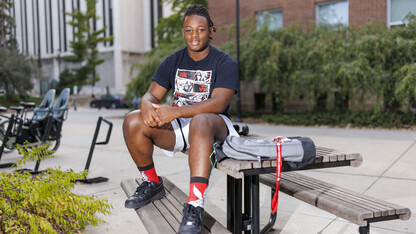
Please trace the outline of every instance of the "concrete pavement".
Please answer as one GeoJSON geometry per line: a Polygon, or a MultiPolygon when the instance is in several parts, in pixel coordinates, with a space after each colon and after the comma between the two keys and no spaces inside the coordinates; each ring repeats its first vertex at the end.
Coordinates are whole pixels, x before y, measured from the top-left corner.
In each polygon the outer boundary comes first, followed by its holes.
{"type": "MultiPolygon", "coordinates": [[[[363,157],[363,164],[358,168],[350,167],[323,169],[300,172],[302,173],[352,190],[407,207],[416,213],[416,132],[409,130],[349,129],[319,127],[293,127],[262,124],[248,124],[252,133],[267,136],[310,136],[317,145],[352,152],[359,152],[363,157]]],[[[124,201],[126,197],[119,184],[122,179],[140,176],[124,144],[121,127],[126,110],[100,110],[80,107],[77,111],[71,109],[63,127],[61,145],[53,159],[49,159],[41,163],[40,169],[59,166],[63,169],[83,170],[90,148],[98,117],[102,116],[114,124],[113,131],[109,144],[105,145],[96,145],[90,168],[89,178],[100,176],[108,177],[109,181],[105,183],[76,185],[75,192],[82,194],[108,198],[114,207],[110,215],[101,217],[107,222],[96,227],[88,226],[84,232],[88,234],[103,233],[147,233],[134,210],[124,209],[124,201]]],[[[281,193],[279,201],[279,209],[274,233],[358,233],[358,226],[281,193]]],[[[178,154],[171,158],[165,155],[157,148],[153,156],[158,174],[169,177],[171,181],[186,193],[188,192],[189,172],[186,154],[178,154]]],[[[208,212],[224,224],[226,223],[226,177],[224,173],[214,170],[209,184],[205,207],[208,212]]],[[[371,224],[371,233],[416,233],[416,217],[414,214],[408,221],[398,220],[371,224]]],[[[270,208],[270,189],[261,185],[261,226],[267,222],[270,208]]],[[[2,156],[2,163],[15,161],[21,157],[14,152],[2,156]]],[[[104,140],[107,126],[102,124],[99,141],[104,140]]],[[[26,168],[34,168],[34,162],[26,164],[26,168]]]]}

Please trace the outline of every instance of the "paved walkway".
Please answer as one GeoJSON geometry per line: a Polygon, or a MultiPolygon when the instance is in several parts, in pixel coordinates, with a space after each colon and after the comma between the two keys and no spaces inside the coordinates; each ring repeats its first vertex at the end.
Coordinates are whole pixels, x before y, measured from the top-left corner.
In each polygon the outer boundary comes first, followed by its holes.
{"type": "MultiPolygon", "coordinates": [[[[320,127],[293,127],[258,124],[249,124],[250,132],[266,136],[310,136],[317,145],[352,152],[359,152],[363,157],[363,164],[357,168],[350,167],[325,169],[301,172],[322,180],[407,207],[416,213],[416,132],[408,130],[376,130],[344,129],[320,127]]],[[[134,211],[123,208],[126,197],[119,184],[122,179],[139,176],[136,168],[129,155],[123,140],[121,125],[127,110],[101,110],[86,108],[78,108],[77,112],[71,109],[67,120],[64,124],[61,145],[54,158],[41,162],[40,169],[59,166],[63,169],[83,170],[87,158],[98,117],[102,116],[114,124],[113,131],[109,145],[96,145],[90,168],[89,178],[100,176],[109,177],[109,182],[89,185],[76,185],[75,192],[82,194],[108,198],[114,207],[111,214],[102,218],[107,222],[96,227],[87,226],[85,234],[112,233],[146,233],[145,229],[134,211]]],[[[274,233],[358,233],[358,226],[336,217],[281,193],[277,220],[274,233]]],[[[187,193],[189,180],[189,172],[186,155],[178,154],[172,158],[165,156],[158,148],[153,155],[158,174],[169,177],[178,187],[187,193]]],[[[224,224],[226,221],[226,176],[221,172],[214,169],[207,192],[206,210],[224,224]]],[[[371,233],[416,233],[416,214],[406,221],[398,220],[372,224],[371,233]]],[[[267,222],[270,203],[270,189],[261,185],[261,226],[267,222]]],[[[13,161],[21,157],[14,152],[2,156],[2,163],[13,161]]],[[[107,126],[103,123],[99,140],[104,140],[107,126]]],[[[26,168],[34,168],[34,163],[29,163],[26,168]]]]}

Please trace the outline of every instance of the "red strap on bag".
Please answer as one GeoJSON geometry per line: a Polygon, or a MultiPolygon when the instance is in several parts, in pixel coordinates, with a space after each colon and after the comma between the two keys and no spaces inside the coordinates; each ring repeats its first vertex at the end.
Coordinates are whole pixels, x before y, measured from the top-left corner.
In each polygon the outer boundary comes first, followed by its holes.
{"type": "Polygon", "coordinates": [[[276,148],[277,154],[276,159],[277,163],[276,168],[276,190],[272,199],[271,206],[271,213],[274,214],[277,212],[278,204],[278,197],[280,185],[281,176],[282,158],[282,144],[281,146],[282,141],[282,137],[276,137],[276,138],[272,140],[276,143],[276,148]]]}

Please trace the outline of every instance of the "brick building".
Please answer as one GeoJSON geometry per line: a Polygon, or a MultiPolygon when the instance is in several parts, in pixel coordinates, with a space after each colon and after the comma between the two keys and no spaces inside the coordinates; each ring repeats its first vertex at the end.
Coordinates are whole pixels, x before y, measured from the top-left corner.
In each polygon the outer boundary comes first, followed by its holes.
{"type": "MultiPolygon", "coordinates": [[[[358,27],[372,20],[377,21],[385,22],[387,27],[404,24],[403,19],[408,12],[416,13],[416,2],[413,0],[345,0],[338,1],[318,0],[240,0],[240,19],[251,17],[262,17],[267,11],[271,18],[275,20],[274,28],[286,27],[294,23],[299,23],[306,26],[306,25],[315,23],[320,24],[340,24],[358,27]]],[[[208,0],[210,14],[217,28],[236,23],[236,1],[212,0],[208,0]]],[[[224,33],[219,32],[215,37],[215,43],[220,44],[226,40],[224,33]]]]}
{"type": "MultiPolygon", "coordinates": [[[[294,23],[300,23],[304,28],[314,24],[321,25],[329,24],[359,27],[371,21],[385,22],[386,27],[391,27],[405,24],[404,18],[410,12],[416,15],[416,0],[337,0],[333,1],[323,0],[239,0],[240,20],[247,18],[257,18],[257,27],[260,27],[264,21],[264,17],[267,13],[270,18],[269,30],[273,30],[286,27],[294,23]]],[[[227,30],[220,30],[225,26],[236,23],[236,0],[208,0],[208,4],[211,17],[218,30],[214,36],[213,44],[218,45],[224,43],[227,38],[227,30]]],[[[258,110],[258,105],[263,105],[261,109],[270,110],[268,98],[266,94],[262,93],[257,85],[248,84],[241,84],[241,91],[243,108],[249,111],[258,110]]],[[[290,105],[289,109],[305,109],[305,101],[298,101],[294,100],[290,105]]]]}

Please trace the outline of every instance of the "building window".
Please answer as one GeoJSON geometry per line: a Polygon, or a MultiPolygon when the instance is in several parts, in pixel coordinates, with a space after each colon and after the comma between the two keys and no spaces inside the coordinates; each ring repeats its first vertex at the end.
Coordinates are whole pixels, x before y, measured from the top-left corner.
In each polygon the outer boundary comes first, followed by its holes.
{"type": "Polygon", "coordinates": [[[268,22],[268,30],[273,31],[271,30],[276,30],[280,28],[283,28],[283,14],[281,10],[274,10],[270,11],[264,11],[258,12],[256,13],[257,23],[256,28],[258,29],[262,28],[265,23],[268,22]]]}
{"type": "Polygon", "coordinates": [[[405,18],[409,13],[416,14],[416,7],[415,0],[389,0],[388,3],[388,26],[391,27],[401,25],[406,25],[405,18]]]}
{"type": "Polygon", "coordinates": [[[335,25],[348,26],[348,18],[349,14],[348,5],[348,1],[338,1],[336,2],[330,2],[320,3],[316,5],[316,21],[318,26],[329,25],[335,25]]]}

